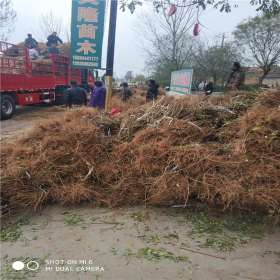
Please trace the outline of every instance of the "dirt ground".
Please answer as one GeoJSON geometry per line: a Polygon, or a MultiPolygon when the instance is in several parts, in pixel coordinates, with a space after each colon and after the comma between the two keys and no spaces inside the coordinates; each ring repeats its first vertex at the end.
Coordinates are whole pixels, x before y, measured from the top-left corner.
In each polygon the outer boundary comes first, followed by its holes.
{"type": "MultiPolygon", "coordinates": [[[[177,279],[200,280],[234,280],[243,279],[266,280],[280,280],[280,227],[271,225],[264,229],[264,238],[257,238],[257,234],[250,236],[245,235],[241,232],[231,232],[223,228],[226,238],[221,232],[219,242],[212,242],[216,225],[214,218],[220,221],[229,221],[232,217],[225,213],[212,211],[209,215],[213,220],[207,222],[207,231],[200,231],[206,223],[195,209],[138,207],[120,208],[111,209],[107,208],[93,208],[89,206],[63,207],[55,203],[36,210],[27,215],[26,223],[22,222],[19,226],[5,227],[10,219],[3,218],[1,236],[2,240],[1,261],[1,279],[46,279],[95,280],[99,279],[118,280],[170,280],[177,279]],[[31,261],[29,268],[33,269],[34,261],[38,262],[38,269],[32,270],[26,268],[16,271],[11,266],[16,261],[21,261],[26,265],[31,261]],[[196,220],[190,219],[189,215],[195,216],[196,220]]],[[[50,106],[20,106],[13,119],[1,122],[1,143],[4,144],[23,136],[34,126],[35,122],[51,117],[61,113],[50,106]]],[[[25,213],[25,209],[19,209],[13,221],[19,220],[25,213]]],[[[244,218],[239,221],[243,226],[243,230],[251,227],[244,218]]]]}
{"type": "MultiPolygon", "coordinates": [[[[41,120],[45,119],[49,119],[60,114],[59,107],[49,103],[45,103],[41,104],[21,106],[16,106],[16,111],[14,116],[10,120],[1,121],[1,144],[3,145],[8,141],[12,141],[21,137],[25,135],[33,128],[35,123],[41,120]]],[[[88,92],[87,97],[89,103],[90,98],[90,94],[88,92]]]]}
{"type": "Polygon", "coordinates": [[[16,112],[12,119],[1,121],[1,143],[2,145],[8,141],[12,141],[27,134],[34,125],[36,121],[39,121],[45,119],[51,118],[55,115],[60,114],[60,111],[55,111],[53,105],[47,104],[43,104],[41,105],[19,106],[16,107],[16,112]]]}
{"type": "MultiPolygon", "coordinates": [[[[196,232],[194,225],[184,219],[190,214],[195,216],[202,214],[186,209],[180,209],[141,207],[119,208],[112,209],[83,206],[68,208],[54,204],[50,206],[46,206],[31,213],[28,217],[29,224],[21,226],[22,234],[16,242],[7,241],[2,243],[2,279],[30,279],[34,277],[45,280],[50,279],[58,280],[62,279],[85,280],[101,279],[132,280],[171,280],[175,279],[204,280],[233,280],[242,279],[275,280],[280,279],[280,258],[275,252],[280,250],[280,227],[274,227],[270,234],[266,233],[263,241],[251,240],[247,245],[234,241],[232,252],[220,252],[211,248],[199,248],[200,244],[204,243],[210,235],[206,233],[196,232]],[[38,271],[32,271],[27,269],[16,271],[11,268],[11,264],[16,260],[22,260],[25,264],[31,260],[39,263],[38,271]],[[82,271],[85,270],[97,270],[98,267],[99,271],[82,271]]],[[[211,216],[220,216],[220,219],[231,219],[231,217],[223,214],[212,212],[211,216]]],[[[24,214],[24,210],[20,210],[16,218],[24,214]]]]}

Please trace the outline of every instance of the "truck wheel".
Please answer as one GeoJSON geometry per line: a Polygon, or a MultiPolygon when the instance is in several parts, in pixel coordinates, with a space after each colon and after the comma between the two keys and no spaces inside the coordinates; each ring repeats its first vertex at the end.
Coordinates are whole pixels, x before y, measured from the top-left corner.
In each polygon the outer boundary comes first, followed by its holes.
{"type": "Polygon", "coordinates": [[[2,94],[1,97],[1,119],[4,120],[11,119],[15,112],[15,103],[13,99],[10,95],[4,94],[2,94]]]}

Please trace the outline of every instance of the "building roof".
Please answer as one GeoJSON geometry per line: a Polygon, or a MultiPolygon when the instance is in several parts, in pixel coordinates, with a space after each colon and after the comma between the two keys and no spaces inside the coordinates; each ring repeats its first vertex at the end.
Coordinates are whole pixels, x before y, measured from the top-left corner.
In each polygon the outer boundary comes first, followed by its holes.
{"type": "Polygon", "coordinates": [[[280,78],[280,68],[279,68],[275,70],[270,72],[265,78],[280,78]]]}
{"type": "Polygon", "coordinates": [[[248,67],[248,72],[263,72],[263,69],[259,67],[248,67]]]}

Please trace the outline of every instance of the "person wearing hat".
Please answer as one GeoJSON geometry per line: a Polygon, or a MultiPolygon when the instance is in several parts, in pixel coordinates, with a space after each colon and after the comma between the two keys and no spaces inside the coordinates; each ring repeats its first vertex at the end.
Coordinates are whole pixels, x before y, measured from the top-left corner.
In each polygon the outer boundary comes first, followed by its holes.
{"type": "Polygon", "coordinates": [[[38,47],[38,43],[33,37],[32,39],[32,34],[28,34],[28,38],[25,39],[25,47],[30,48],[28,49],[32,49],[38,47]]]}
{"type": "Polygon", "coordinates": [[[232,71],[230,75],[226,84],[226,87],[230,88],[228,89],[231,90],[237,90],[242,86],[244,85],[245,77],[245,72],[243,68],[241,67],[239,62],[234,62],[232,65],[232,71]]]}

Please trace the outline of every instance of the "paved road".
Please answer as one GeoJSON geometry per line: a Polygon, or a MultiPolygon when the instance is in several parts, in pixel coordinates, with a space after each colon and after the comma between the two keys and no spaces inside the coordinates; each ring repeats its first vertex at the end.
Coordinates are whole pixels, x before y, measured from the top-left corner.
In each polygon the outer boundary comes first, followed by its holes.
{"type": "MultiPolygon", "coordinates": [[[[189,209],[179,209],[171,210],[167,208],[142,207],[94,208],[89,206],[63,207],[56,203],[51,206],[43,206],[28,215],[29,225],[22,226],[22,237],[15,242],[2,242],[2,265],[3,279],[18,279],[19,273],[12,269],[9,262],[14,257],[26,263],[26,259],[35,257],[42,258],[35,279],[70,280],[181,280],[243,280],[247,279],[264,280],[273,280],[280,279],[279,258],[276,254],[279,249],[279,227],[275,226],[270,234],[265,234],[264,241],[256,241],[248,239],[248,243],[237,242],[236,237],[232,239],[234,252],[216,251],[211,248],[197,247],[200,245],[213,242],[210,237],[215,227],[219,229],[216,224],[219,220],[234,219],[225,214],[215,218],[219,212],[211,214],[205,214],[207,224],[199,220],[205,227],[192,223],[190,217],[196,218],[202,212],[193,212],[189,209]],[[181,257],[181,261],[175,261],[171,258],[165,257],[167,251],[169,256],[181,257]],[[11,273],[10,278],[5,278],[11,273]],[[106,268],[98,271],[102,267],[106,268]]],[[[217,241],[222,247],[230,242],[222,234],[217,241]]],[[[19,271],[28,279],[32,279],[33,272],[27,269],[19,271]]],[[[26,209],[19,209],[15,221],[26,212],[26,209]]],[[[230,236],[237,234],[238,230],[233,232],[225,232],[230,236]]],[[[240,225],[248,220],[240,219],[240,225]]]]}

